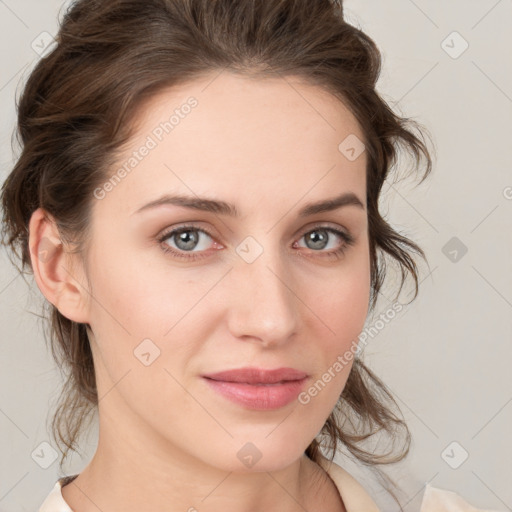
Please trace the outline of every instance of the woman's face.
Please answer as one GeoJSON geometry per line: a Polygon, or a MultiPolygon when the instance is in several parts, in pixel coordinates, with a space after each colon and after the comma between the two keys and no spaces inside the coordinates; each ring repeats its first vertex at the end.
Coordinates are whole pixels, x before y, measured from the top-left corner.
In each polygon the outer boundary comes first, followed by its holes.
{"type": "Polygon", "coordinates": [[[227,471],[276,470],[298,459],[323,426],[343,390],[353,362],[342,356],[354,346],[367,315],[370,287],[370,273],[366,195],[366,156],[361,145],[362,133],[354,117],[340,102],[319,88],[292,79],[253,80],[223,73],[160,93],[144,106],[135,136],[111,171],[111,181],[96,189],[93,201],[92,236],[87,262],[88,292],[87,314],[99,390],[100,435],[129,450],[142,449],[156,456],[168,455],[175,460],[198,460],[227,471]],[[241,376],[238,384],[228,383],[232,375],[213,382],[204,376],[245,367],[267,370],[290,368],[307,375],[303,380],[281,384],[259,384],[261,375],[241,376]],[[344,206],[315,208],[311,205],[336,199],[344,193],[352,197],[344,206]],[[160,201],[158,205],[148,206],[166,196],[187,196],[181,205],[160,201]],[[171,231],[188,226],[180,235],[171,231]]]}

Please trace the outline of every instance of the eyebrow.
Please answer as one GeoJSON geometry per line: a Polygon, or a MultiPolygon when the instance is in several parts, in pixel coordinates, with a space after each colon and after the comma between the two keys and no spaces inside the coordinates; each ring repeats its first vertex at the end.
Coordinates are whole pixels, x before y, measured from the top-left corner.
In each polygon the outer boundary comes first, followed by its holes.
{"type": "MultiPolygon", "coordinates": [[[[180,195],[169,195],[167,194],[144,205],[133,213],[139,213],[154,208],[165,205],[174,205],[201,211],[224,215],[236,218],[240,218],[240,213],[235,205],[224,201],[211,199],[203,197],[180,195]]],[[[297,213],[301,218],[338,209],[342,207],[351,206],[355,206],[364,210],[365,208],[361,200],[353,192],[346,192],[336,197],[327,199],[317,202],[308,203],[297,213]]]]}

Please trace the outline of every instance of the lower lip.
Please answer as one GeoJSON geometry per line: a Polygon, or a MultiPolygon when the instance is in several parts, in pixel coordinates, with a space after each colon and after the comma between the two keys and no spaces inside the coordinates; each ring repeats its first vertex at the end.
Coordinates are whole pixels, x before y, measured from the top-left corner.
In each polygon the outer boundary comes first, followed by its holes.
{"type": "Polygon", "coordinates": [[[257,410],[271,410],[281,408],[296,400],[306,380],[304,379],[273,384],[254,384],[220,381],[205,378],[205,380],[211,388],[231,401],[240,405],[257,410]]]}

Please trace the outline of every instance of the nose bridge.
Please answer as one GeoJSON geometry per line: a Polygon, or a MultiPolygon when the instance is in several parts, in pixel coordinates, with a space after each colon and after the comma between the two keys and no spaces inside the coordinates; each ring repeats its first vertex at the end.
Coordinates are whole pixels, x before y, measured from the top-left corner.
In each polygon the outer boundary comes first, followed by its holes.
{"type": "Polygon", "coordinates": [[[278,243],[270,243],[271,235],[267,235],[263,244],[250,236],[240,243],[236,250],[238,256],[235,260],[234,268],[231,273],[231,279],[235,281],[232,286],[233,294],[230,304],[230,328],[235,336],[251,336],[269,344],[276,344],[285,341],[296,330],[297,312],[297,299],[293,292],[292,272],[278,243]]]}

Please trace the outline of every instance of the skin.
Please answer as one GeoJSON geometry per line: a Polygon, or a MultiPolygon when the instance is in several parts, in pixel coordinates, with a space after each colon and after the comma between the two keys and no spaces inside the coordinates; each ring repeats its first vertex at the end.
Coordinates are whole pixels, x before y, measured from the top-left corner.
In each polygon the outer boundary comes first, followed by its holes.
{"type": "MultiPolygon", "coordinates": [[[[356,341],[367,317],[370,288],[370,271],[366,192],[366,153],[351,162],[337,148],[348,135],[364,136],[355,118],[341,102],[320,88],[291,77],[262,80],[245,78],[224,72],[161,92],[149,100],[138,119],[137,132],[119,159],[120,166],[170,113],[193,95],[199,103],[103,200],[93,198],[91,236],[85,261],[67,252],[52,221],[39,208],[30,220],[30,239],[36,283],[44,295],[69,319],[88,324],[99,395],[99,442],[95,456],[75,480],[63,488],[63,497],[75,512],[185,510],[251,512],[266,510],[345,510],[338,493],[328,475],[303,452],[319,432],[341,394],[353,363],[349,363],[306,406],[295,401],[276,411],[255,411],[230,402],[207,387],[200,374],[249,366],[266,368],[293,367],[309,374],[306,390],[356,341]],[[206,196],[235,204],[242,217],[236,218],[169,205],[134,214],[138,208],[166,193],[206,196]],[[157,236],[186,222],[210,231],[212,236],[196,232],[201,238],[193,252],[205,256],[193,262],[165,253],[157,236]],[[300,219],[296,213],[306,204],[337,196],[343,192],[354,192],[365,207],[350,206],[300,219]],[[320,225],[348,231],[356,240],[339,259],[325,256],[346,243],[330,231],[328,245],[319,249],[304,236],[320,225]],[[145,338],[151,340],[161,353],[149,366],[143,365],[133,352],[145,338]],[[249,265],[235,250],[250,235],[262,247],[263,253],[249,265]],[[236,455],[248,441],[256,446],[262,458],[250,469],[236,455]],[[35,256],[44,237],[54,244],[54,256],[46,260],[35,256]]],[[[180,252],[176,236],[164,243],[180,252]]]]}

